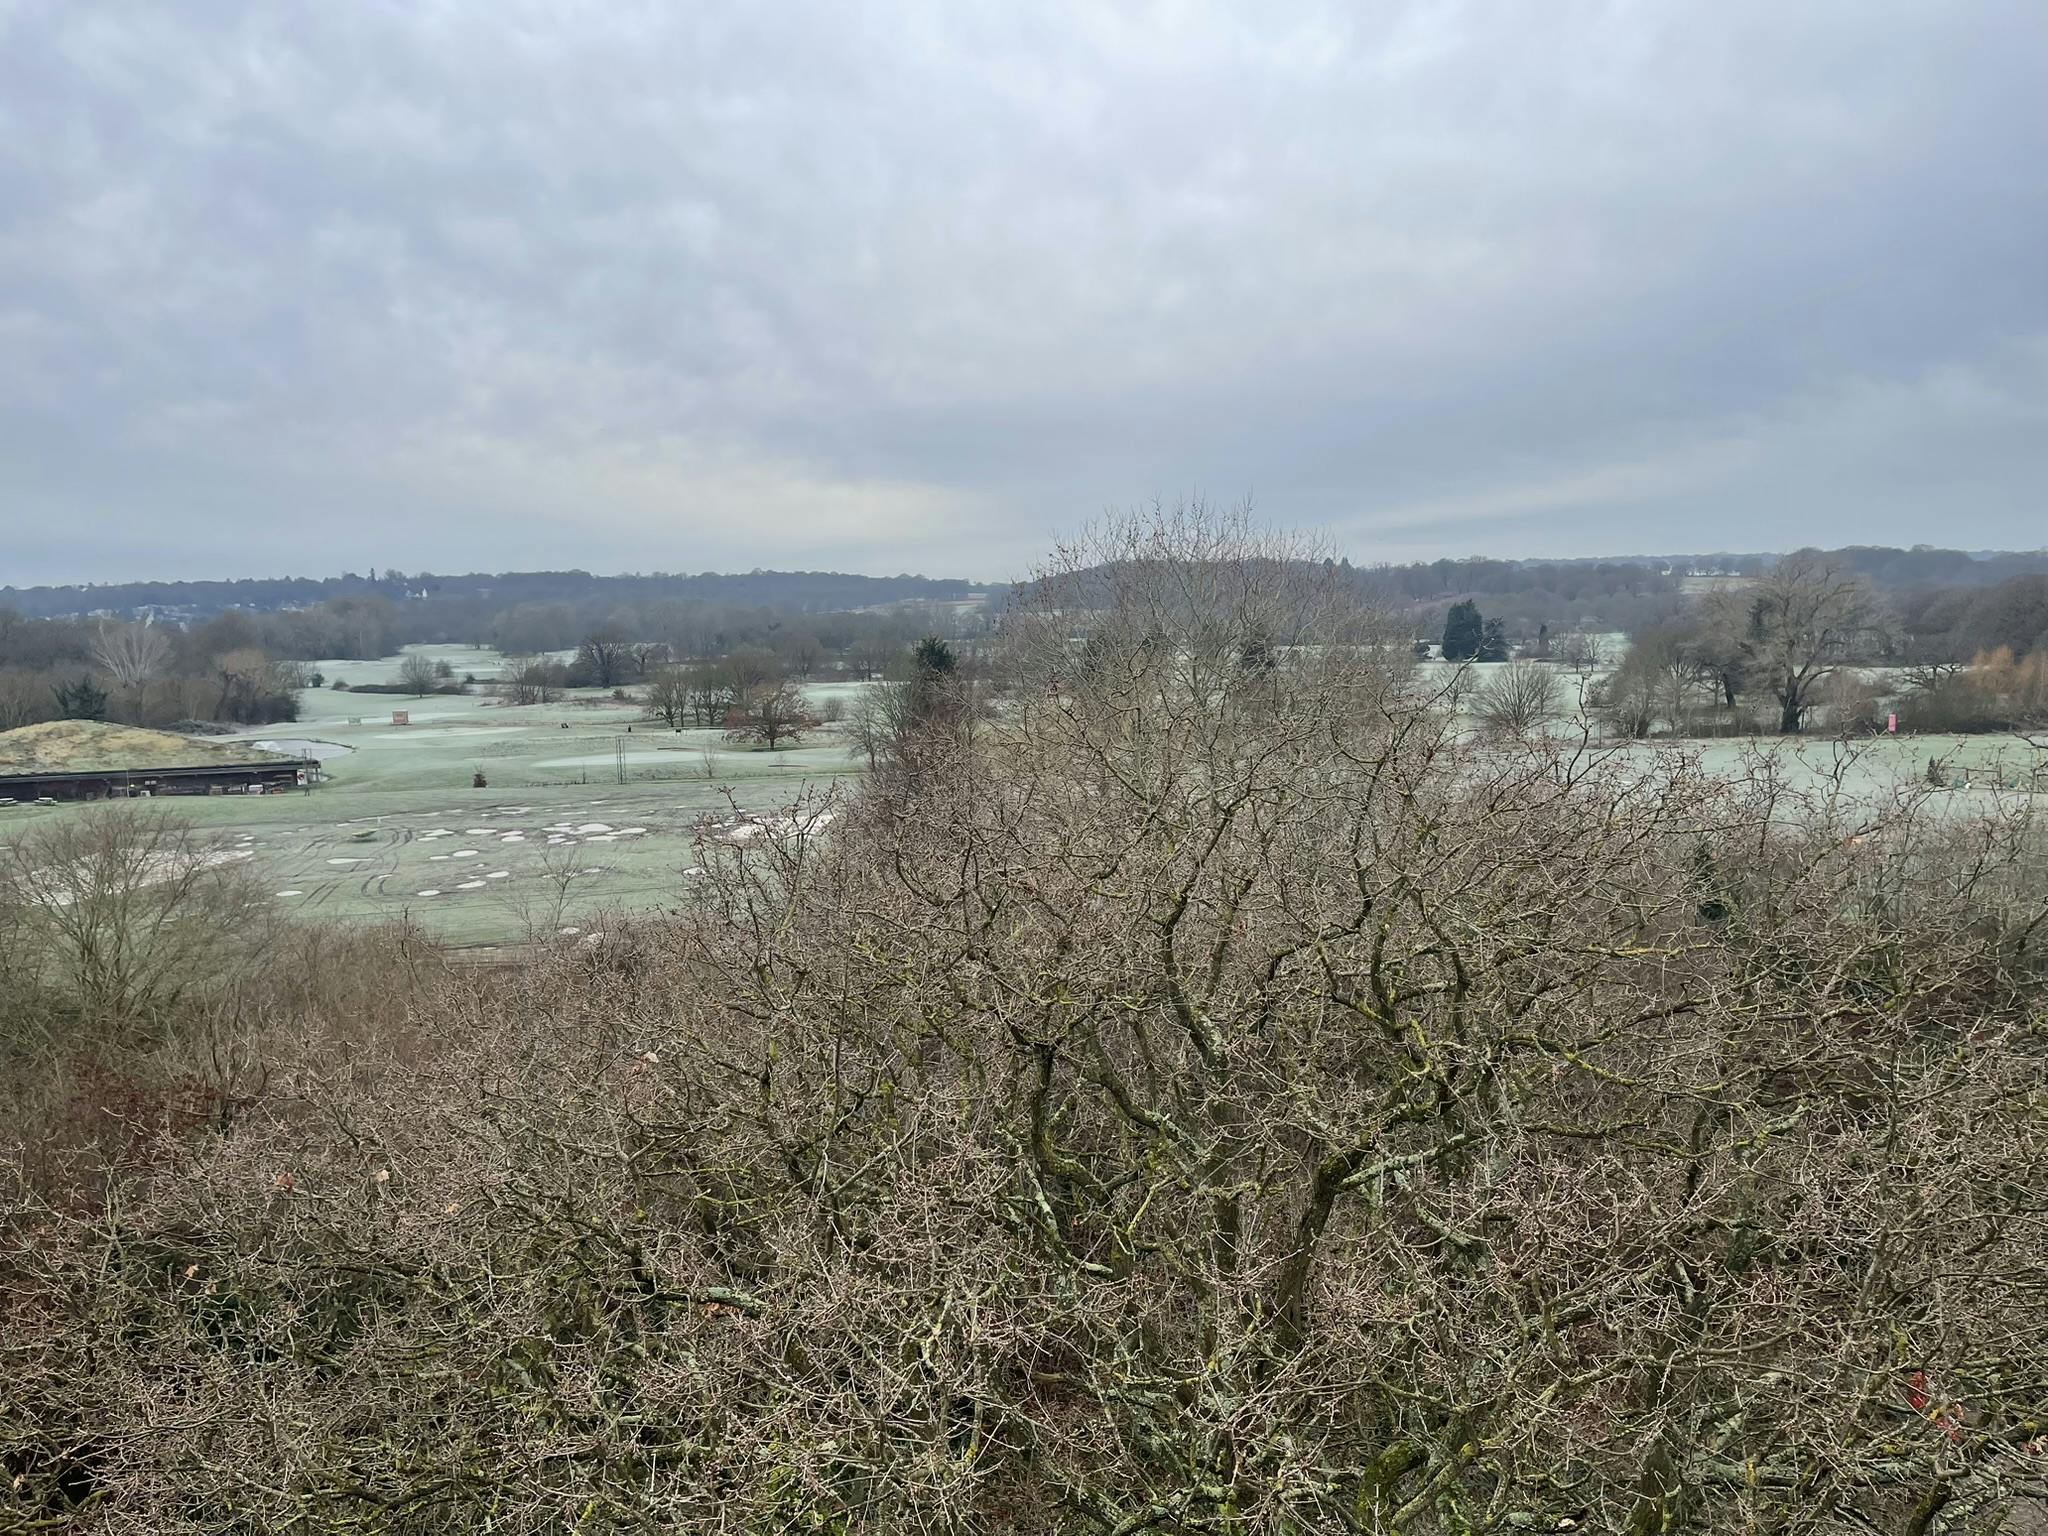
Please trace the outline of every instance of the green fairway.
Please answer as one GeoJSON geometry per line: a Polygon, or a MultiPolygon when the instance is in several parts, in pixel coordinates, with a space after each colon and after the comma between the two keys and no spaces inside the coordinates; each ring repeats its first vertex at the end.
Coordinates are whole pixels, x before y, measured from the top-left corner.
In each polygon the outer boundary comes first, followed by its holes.
{"type": "MultiPolygon", "coordinates": [[[[846,779],[857,770],[841,727],[827,727],[793,748],[770,752],[729,746],[716,729],[667,730],[601,690],[585,690],[546,705],[508,706],[483,691],[417,698],[324,688],[302,691],[300,721],[240,732],[235,740],[321,758],[329,778],[306,793],[176,798],[174,810],[249,857],[279,904],[309,920],[357,922],[407,916],[454,944],[488,946],[566,929],[587,932],[597,913],[658,911],[682,900],[690,885],[695,837],[728,835],[737,815],[776,815],[806,793],[846,779]]],[[[1960,815],[1992,809],[2008,785],[2029,782],[2040,755],[2010,738],[1931,736],[1882,739],[1848,748],[1824,738],[1648,742],[1620,748],[1646,766],[1678,753],[1719,774],[1741,774],[1757,752],[1775,760],[1796,785],[1883,797],[1924,780],[1930,756],[1959,791],[1943,807],[1960,815]]],[[[461,646],[424,646],[416,651],[488,680],[503,662],[496,652],[461,646]]],[[[317,663],[325,677],[372,683],[396,677],[401,657],[317,663]]],[[[834,680],[806,689],[815,707],[835,702],[849,712],[867,685],[834,680]]],[[[0,815],[0,833],[80,809],[21,806],[0,815]]]]}
{"type": "MultiPolygon", "coordinates": [[[[586,929],[598,911],[642,912],[673,906],[687,890],[694,837],[731,828],[736,812],[769,816],[855,770],[843,737],[831,728],[775,753],[727,746],[716,729],[672,731],[641,719],[639,707],[594,690],[546,705],[508,707],[478,693],[420,698],[308,689],[302,695],[302,720],[238,733],[237,739],[321,757],[330,779],[306,792],[264,796],[178,797],[170,807],[251,859],[279,904],[311,921],[363,921],[408,916],[455,944],[489,945],[564,928],[586,929]],[[411,724],[391,724],[393,709],[409,712],[411,724]],[[480,769],[489,787],[472,787],[480,769]]],[[[421,647],[428,655],[487,678],[500,658],[464,647],[421,647]]],[[[321,662],[323,672],[369,682],[397,671],[396,657],[381,662],[321,662]]],[[[78,806],[16,809],[0,820],[0,834],[44,818],[80,814],[78,806]]]]}

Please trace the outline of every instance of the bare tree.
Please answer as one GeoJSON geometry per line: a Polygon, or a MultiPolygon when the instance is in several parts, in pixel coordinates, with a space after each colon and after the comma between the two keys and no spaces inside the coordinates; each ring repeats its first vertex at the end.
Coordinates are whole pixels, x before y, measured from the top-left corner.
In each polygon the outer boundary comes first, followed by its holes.
{"type": "Polygon", "coordinates": [[[1523,735],[1557,715],[1562,690],[1555,670],[1539,662],[1517,662],[1493,672],[1472,697],[1476,716],[1487,729],[1499,734],[1523,735]]]}
{"type": "Polygon", "coordinates": [[[730,670],[723,663],[701,663],[685,670],[684,677],[690,713],[699,724],[713,724],[723,721],[734,705],[738,693],[730,670]]]}
{"type": "Polygon", "coordinates": [[[787,633],[780,638],[776,650],[779,660],[793,674],[799,678],[809,680],[823,659],[824,649],[814,632],[804,629],[787,633]]]}
{"type": "Polygon", "coordinates": [[[725,720],[725,739],[735,742],[756,742],[772,750],[800,738],[804,733],[817,730],[822,723],[809,708],[800,688],[792,683],[763,683],[739,698],[725,720]]]}
{"type": "Polygon", "coordinates": [[[593,686],[610,689],[622,682],[634,661],[633,648],[624,631],[616,625],[605,624],[587,633],[581,642],[572,667],[593,686]]]}
{"type": "Polygon", "coordinates": [[[1623,665],[1594,684],[1586,695],[1592,714],[1611,732],[1630,739],[1648,737],[1654,729],[1659,715],[1661,696],[1658,667],[1654,663],[1631,665],[1625,660],[1623,665]]]}
{"type": "Polygon", "coordinates": [[[35,723],[47,717],[51,692],[41,676],[15,668],[0,668],[0,730],[9,730],[35,723]]]}
{"type": "Polygon", "coordinates": [[[95,628],[91,645],[92,658],[110,674],[119,688],[138,691],[161,673],[170,656],[170,644],[163,631],[144,623],[103,624],[95,628]]]}
{"type": "Polygon", "coordinates": [[[869,772],[879,772],[884,763],[891,758],[909,731],[908,685],[899,683],[876,683],[860,691],[848,718],[847,731],[853,755],[865,758],[869,772]]]}
{"type": "Polygon", "coordinates": [[[1708,611],[1709,628],[1725,637],[1743,660],[1746,676],[1778,705],[1781,734],[1798,733],[1817,687],[1845,663],[1871,651],[1883,633],[1887,616],[1880,599],[1857,573],[1811,550],[1783,557],[1749,588],[1715,594],[1708,611]]]}
{"type": "Polygon", "coordinates": [[[214,719],[234,719],[261,695],[269,690],[270,666],[268,657],[262,650],[252,647],[242,647],[219,654],[212,660],[212,674],[221,689],[214,706],[214,719]]]}
{"type": "Polygon", "coordinates": [[[643,698],[646,719],[659,721],[673,729],[680,729],[689,719],[692,713],[693,684],[688,671],[676,668],[663,668],[656,671],[647,683],[643,698]]]}
{"type": "Polygon", "coordinates": [[[93,1023],[118,1030],[148,1026],[164,1019],[191,993],[219,982],[266,943],[275,921],[238,854],[218,846],[166,812],[119,806],[97,809],[82,817],[38,825],[0,849],[0,887],[29,946],[93,1023]]]}
{"type": "Polygon", "coordinates": [[[434,662],[422,654],[414,653],[406,656],[398,669],[397,681],[416,697],[423,697],[437,691],[442,686],[434,662]]]}
{"type": "Polygon", "coordinates": [[[566,683],[563,666],[542,656],[513,661],[497,689],[511,704],[528,705],[553,702],[560,697],[566,683]]]}
{"type": "Polygon", "coordinates": [[[571,914],[578,885],[588,871],[581,846],[548,846],[541,850],[537,868],[509,880],[492,891],[492,899],[518,922],[528,944],[544,943],[559,937],[571,914]]]}
{"type": "Polygon", "coordinates": [[[740,647],[729,653],[721,664],[725,679],[735,696],[743,697],[764,686],[779,683],[784,675],[780,661],[770,651],[757,647],[740,647]]]}
{"type": "Polygon", "coordinates": [[[1749,685],[1751,658],[1745,644],[1745,628],[1736,591],[1726,590],[1711,595],[1681,626],[1688,653],[1717,690],[1721,705],[1730,711],[1737,707],[1742,693],[1749,685]]]}
{"type": "Polygon", "coordinates": [[[868,681],[887,671],[891,663],[899,658],[907,648],[903,636],[892,629],[872,628],[860,634],[849,651],[848,662],[861,681],[868,681]]]}
{"type": "Polygon", "coordinates": [[[1697,631],[1693,627],[1661,622],[1644,628],[1634,639],[1606,692],[1610,720],[1620,726],[1621,716],[1645,710],[1644,731],[1660,717],[1674,733],[1683,733],[1694,716],[1693,702],[1698,692],[1716,682],[1713,668],[1699,659],[1696,644],[1697,631]]]}
{"type": "Polygon", "coordinates": [[[1609,660],[1606,638],[1598,633],[1574,631],[1552,639],[1552,656],[1575,678],[1575,705],[1582,712],[1588,706],[1593,683],[1609,660]]]}

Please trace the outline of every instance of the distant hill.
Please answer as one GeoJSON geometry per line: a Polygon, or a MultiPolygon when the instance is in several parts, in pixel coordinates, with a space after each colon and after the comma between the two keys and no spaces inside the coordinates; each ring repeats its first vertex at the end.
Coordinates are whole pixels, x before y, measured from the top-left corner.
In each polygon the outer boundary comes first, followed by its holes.
{"type": "MultiPolygon", "coordinates": [[[[33,618],[59,618],[103,612],[195,622],[225,611],[269,612],[310,608],[332,599],[378,597],[413,608],[420,619],[465,605],[493,612],[539,602],[618,607],[676,601],[801,613],[847,612],[906,603],[1004,602],[1012,589],[963,579],[904,574],[880,577],[837,572],[757,570],[741,573],[662,573],[599,575],[582,570],[447,574],[387,570],[363,575],[0,587],[0,607],[33,618]]],[[[1343,564],[1364,583],[1405,601],[1429,601],[1452,596],[1549,592],[1572,604],[1588,598],[1676,591],[1683,577],[1759,571],[1780,557],[1778,552],[1723,552],[1522,559],[1470,557],[1393,565],[1373,564],[1365,552],[1343,564]]],[[[1995,585],[2018,575],[2048,572],[2048,551],[1969,551],[1921,547],[1850,546],[1831,552],[1886,589],[1995,585]]]]}
{"type": "MultiPolygon", "coordinates": [[[[2048,551],[1965,550],[1919,545],[1909,548],[1851,545],[1827,551],[1883,587],[1990,585],[2018,575],[2048,572],[2048,551]]],[[[1786,552],[1715,552],[1707,553],[1613,556],[1599,559],[1544,559],[1512,562],[1519,565],[1585,566],[1600,563],[1635,564],[1670,570],[1680,575],[1751,571],[1769,566],[1786,552]]]]}
{"type": "Polygon", "coordinates": [[[395,602],[481,602],[504,608],[523,603],[602,600],[623,604],[662,600],[691,600],[730,605],[756,605],[810,612],[846,611],[908,601],[956,602],[980,596],[989,589],[972,581],[905,574],[883,577],[831,572],[757,570],[743,573],[593,575],[582,570],[447,574],[389,571],[318,578],[284,577],[215,581],[139,582],[0,588],[0,606],[29,617],[48,618],[99,612],[133,615],[144,611],[197,620],[232,608],[260,612],[309,607],[334,598],[380,596],[395,602]]]}

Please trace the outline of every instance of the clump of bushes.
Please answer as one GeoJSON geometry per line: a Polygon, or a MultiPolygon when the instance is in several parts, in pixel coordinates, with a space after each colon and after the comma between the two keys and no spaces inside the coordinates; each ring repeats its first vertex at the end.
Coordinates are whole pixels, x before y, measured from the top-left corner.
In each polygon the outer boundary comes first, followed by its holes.
{"type": "Polygon", "coordinates": [[[1978,733],[2012,730],[2048,721],[2048,652],[2037,650],[2018,660],[2008,648],[1979,654],[1968,668],[1936,675],[1908,694],[1900,706],[1901,724],[1916,730],[1935,732],[1978,733]]]}
{"type": "Polygon", "coordinates": [[[492,968],[446,966],[394,942],[358,1011],[297,1005],[297,958],[260,1016],[312,1022],[257,1041],[267,1069],[227,1133],[189,1128],[117,1203],[34,1207],[7,1262],[16,1325],[0,1336],[0,1442],[18,1523],[322,1532],[593,1529],[1146,1531],[1829,1530],[1935,1528],[1993,1530],[2029,1477],[2048,1358],[2048,1244],[2031,1197],[2047,1181],[2039,845],[1977,834],[1906,800],[1847,818],[1772,772],[1730,781],[1531,738],[1473,748],[1414,682],[1397,636],[1290,546],[1172,521],[1113,530],[1048,574],[1008,629],[1014,708],[997,729],[964,708],[913,710],[860,793],[706,825],[678,914],[492,968]],[[1288,634],[1271,667],[1241,664],[1248,642],[1288,634]],[[1070,615],[1087,610],[1092,653],[1077,667],[1070,615]]]}

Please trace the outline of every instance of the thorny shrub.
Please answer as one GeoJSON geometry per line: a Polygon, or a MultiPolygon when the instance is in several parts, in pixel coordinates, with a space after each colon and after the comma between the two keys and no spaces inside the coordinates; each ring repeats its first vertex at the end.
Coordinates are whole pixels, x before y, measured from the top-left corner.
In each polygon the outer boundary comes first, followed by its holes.
{"type": "Polygon", "coordinates": [[[1010,623],[1012,710],[967,738],[939,732],[849,803],[805,803],[743,840],[706,833],[697,910],[507,971],[418,970],[391,1048],[307,1038],[275,1062],[261,1102],[101,1213],[32,1210],[7,1296],[5,1449],[14,1517],[93,1530],[231,1531],[1992,1532],[2040,1483],[2048,1332],[2042,838],[2025,819],[1944,815],[1910,789],[1877,804],[1852,775],[1788,780],[1765,756],[1731,781],[1685,759],[1528,743],[1473,746],[1414,692],[1396,643],[1288,549],[1232,527],[1167,520],[1112,533],[1058,565],[1010,623]]]}

